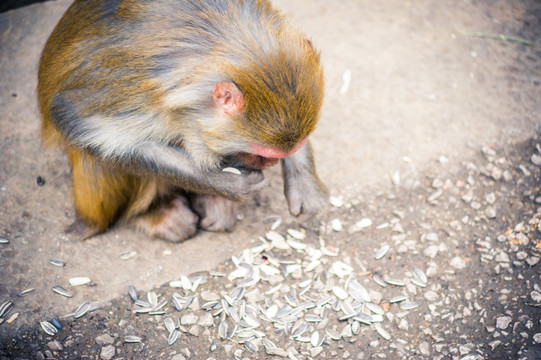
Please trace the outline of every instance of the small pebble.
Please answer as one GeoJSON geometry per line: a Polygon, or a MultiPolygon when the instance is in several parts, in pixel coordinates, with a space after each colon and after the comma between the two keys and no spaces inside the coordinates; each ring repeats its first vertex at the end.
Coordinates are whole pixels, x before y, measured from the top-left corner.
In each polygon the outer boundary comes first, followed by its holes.
{"type": "Polygon", "coordinates": [[[116,350],[114,346],[112,345],[108,345],[101,348],[100,357],[100,359],[105,360],[109,360],[113,358],[115,354],[116,350]]]}
{"type": "Polygon", "coordinates": [[[180,321],[181,325],[192,325],[196,323],[197,323],[198,318],[196,315],[188,314],[187,314],[182,316],[180,321]]]}
{"type": "Polygon", "coordinates": [[[95,340],[98,345],[106,345],[113,344],[114,340],[114,339],[111,335],[107,334],[103,334],[103,335],[98,336],[95,340]]]}
{"type": "Polygon", "coordinates": [[[466,267],[467,266],[465,261],[460,257],[456,256],[458,257],[455,257],[451,260],[450,265],[456,269],[462,269],[466,267]]]}
{"type": "Polygon", "coordinates": [[[488,206],[485,210],[485,215],[487,218],[492,219],[496,218],[497,214],[495,209],[491,206],[488,206]]]}
{"type": "Polygon", "coordinates": [[[340,219],[333,219],[331,225],[332,229],[336,232],[338,232],[342,231],[343,227],[342,226],[342,221],[341,223],[340,219]]]}
{"type": "Polygon", "coordinates": [[[496,327],[499,329],[503,329],[501,330],[507,329],[507,328],[512,321],[512,318],[509,316],[501,316],[496,319],[496,327]]]}

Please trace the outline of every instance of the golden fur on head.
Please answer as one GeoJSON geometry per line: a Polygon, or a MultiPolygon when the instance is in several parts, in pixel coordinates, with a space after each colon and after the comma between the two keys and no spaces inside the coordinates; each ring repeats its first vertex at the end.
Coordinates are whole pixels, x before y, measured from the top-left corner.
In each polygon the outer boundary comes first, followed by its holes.
{"type": "Polygon", "coordinates": [[[323,98],[323,73],[319,63],[319,55],[314,50],[308,41],[299,36],[280,39],[279,47],[257,57],[232,68],[228,73],[244,94],[246,105],[245,112],[236,119],[235,126],[236,130],[252,141],[288,151],[313,131],[318,120],[323,98]]]}

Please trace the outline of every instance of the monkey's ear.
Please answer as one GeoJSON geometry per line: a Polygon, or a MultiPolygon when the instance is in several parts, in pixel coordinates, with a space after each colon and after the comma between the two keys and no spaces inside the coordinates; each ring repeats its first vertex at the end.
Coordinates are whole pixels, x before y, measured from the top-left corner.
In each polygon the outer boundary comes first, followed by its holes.
{"type": "Polygon", "coordinates": [[[244,97],[242,93],[238,87],[234,83],[230,82],[219,82],[215,84],[213,92],[213,98],[216,104],[220,106],[226,114],[233,115],[240,113],[244,109],[245,103],[244,97]]]}

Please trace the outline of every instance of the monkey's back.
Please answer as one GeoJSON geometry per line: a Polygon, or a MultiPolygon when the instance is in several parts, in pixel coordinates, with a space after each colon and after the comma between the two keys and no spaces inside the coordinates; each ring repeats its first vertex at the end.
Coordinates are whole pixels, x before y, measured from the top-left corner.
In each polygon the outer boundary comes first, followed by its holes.
{"type": "MultiPolygon", "coordinates": [[[[69,122],[96,117],[128,119],[130,114],[181,127],[198,127],[196,119],[204,119],[208,114],[201,111],[210,108],[212,88],[216,82],[239,78],[238,84],[247,99],[247,123],[237,124],[237,131],[247,137],[262,138],[279,147],[288,147],[288,140],[307,136],[314,128],[323,95],[323,81],[318,55],[300,32],[290,26],[267,0],[155,0],[76,0],[64,15],[48,40],[41,58],[38,83],[39,104],[43,117],[42,135],[46,142],[72,141],[75,132],[69,122]],[[54,96],[61,93],[68,94],[59,108],[53,115],[52,104],[54,96]]],[[[162,134],[164,140],[175,141],[162,134]]]]}

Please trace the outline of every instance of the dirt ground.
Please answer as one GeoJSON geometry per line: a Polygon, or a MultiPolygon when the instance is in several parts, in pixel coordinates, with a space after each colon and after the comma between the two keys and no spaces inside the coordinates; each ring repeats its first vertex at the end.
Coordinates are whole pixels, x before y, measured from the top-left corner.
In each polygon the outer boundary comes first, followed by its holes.
{"type": "MultiPolygon", "coordinates": [[[[298,358],[425,358],[460,359],[475,354],[487,359],[534,358],[541,338],[539,299],[531,293],[540,291],[539,265],[533,259],[539,256],[539,234],[534,225],[527,232],[514,229],[535,219],[540,172],[531,157],[538,153],[541,105],[541,4],[537,1],[446,1],[278,0],[273,3],[297,21],[321,51],[326,80],[326,96],[321,119],[312,138],[319,174],[334,195],[344,197],[344,207],[330,207],[309,223],[300,224],[286,214],[279,169],[271,169],[269,187],[243,207],[244,218],[230,234],[201,233],[181,245],[149,240],[144,234],[122,226],[82,243],[76,235],[65,231],[76,219],[71,194],[71,177],[67,159],[60,151],[41,147],[35,93],[38,58],[45,41],[70,1],[54,1],[36,4],[0,14],[0,235],[11,241],[0,245],[0,303],[11,300],[15,305],[5,320],[18,312],[17,319],[0,324],[0,356],[7,358],[106,358],[103,347],[113,346],[113,358],[231,359],[238,355],[216,336],[217,323],[198,336],[186,335],[169,348],[157,329],[159,321],[133,316],[126,287],[133,284],[141,294],[186,275],[217,270],[230,271],[230,257],[258,244],[258,237],[264,235],[277,215],[282,217],[281,233],[289,227],[305,229],[315,244],[319,235],[340,249],[357,273],[398,273],[416,266],[426,270],[436,267],[428,288],[439,297],[426,296],[427,291],[414,293],[421,301],[415,318],[407,318],[408,328],[395,317],[383,323],[397,341],[387,342],[363,331],[359,341],[325,342],[323,352],[315,356],[303,347],[298,358]],[[375,225],[391,222],[397,209],[408,214],[400,222],[408,239],[417,241],[408,252],[400,253],[402,243],[389,232],[349,233],[348,229],[362,218],[372,218],[375,225]],[[78,322],[68,322],[55,340],[44,334],[38,322],[71,313],[84,301],[100,302],[102,309],[78,322]],[[129,321],[130,332],[152,324],[142,343],[130,348],[119,339],[130,333],[120,320],[129,321]],[[500,251],[490,259],[476,249],[487,236],[500,251]],[[392,245],[390,255],[377,262],[372,261],[374,250],[385,241],[392,245]],[[90,286],[70,287],[68,278],[85,275],[92,279],[90,286]],[[50,290],[57,284],[74,292],[69,300],[50,290]],[[528,236],[529,243],[516,245],[508,230],[528,236]],[[429,306],[439,301],[444,309],[459,305],[459,316],[429,306]],[[512,317],[511,329],[499,328],[496,318],[512,317]],[[434,231],[439,235],[435,251],[425,237],[434,231]],[[474,316],[468,317],[462,306],[472,297],[474,316]],[[334,219],[342,220],[344,231],[329,230],[334,219]],[[95,340],[106,331],[115,340],[110,343],[95,340]],[[51,266],[51,258],[66,261],[66,267],[51,266]],[[16,295],[28,287],[37,289],[23,298],[16,295]],[[497,263],[511,264],[496,275],[494,268],[497,263]],[[212,338],[219,346],[214,355],[208,351],[212,338]],[[512,254],[509,263],[496,256],[502,252],[512,254]],[[120,256],[130,250],[137,255],[124,261],[120,256]],[[450,186],[434,184],[435,179],[452,182],[450,186]],[[344,79],[349,72],[352,81],[346,88],[344,79]],[[429,200],[441,189],[444,197],[429,200]],[[507,241],[495,241],[502,234],[510,237],[507,241]],[[514,259],[523,250],[527,258],[514,259]],[[448,224],[461,223],[460,231],[448,224]],[[38,175],[46,182],[38,186],[38,175]]],[[[219,294],[220,283],[211,279],[206,286],[219,294]]],[[[245,352],[237,358],[261,358],[265,350],[259,349],[259,357],[245,352]]],[[[172,290],[166,287],[159,290],[170,297],[172,290]]]]}

